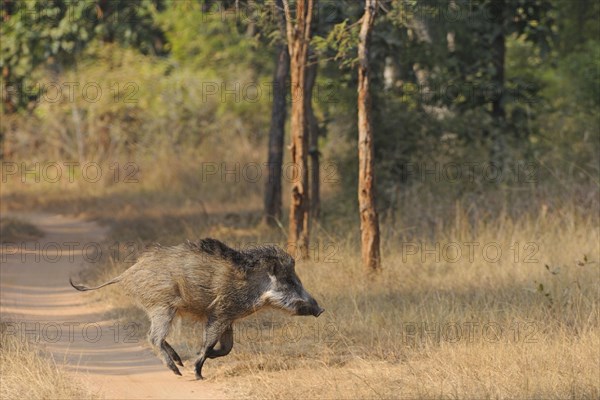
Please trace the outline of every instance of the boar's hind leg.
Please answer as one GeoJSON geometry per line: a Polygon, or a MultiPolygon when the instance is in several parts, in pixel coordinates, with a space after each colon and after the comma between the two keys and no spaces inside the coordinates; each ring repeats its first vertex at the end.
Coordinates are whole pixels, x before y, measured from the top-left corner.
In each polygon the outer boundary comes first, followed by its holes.
{"type": "Polygon", "coordinates": [[[169,308],[156,308],[158,309],[147,310],[151,321],[151,326],[149,336],[150,341],[154,348],[158,350],[163,360],[172,371],[177,375],[181,375],[173,360],[171,355],[167,349],[171,347],[166,343],[165,339],[169,332],[171,322],[175,315],[176,310],[169,308]]]}
{"type": "Polygon", "coordinates": [[[205,327],[204,334],[204,340],[200,355],[195,364],[195,373],[196,379],[203,379],[201,371],[204,363],[208,355],[224,333],[231,325],[230,323],[225,323],[209,319],[205,327]]]}
{"type": "Polygon", "coordinates": [[[165,340],[163,343],[163,345],[165,349],[168,353],[172,360],[179,365],[183,367],[184,366],[182,361],[180,357],[177,352],[173,349],[171,345],[165,340]]]}
{"type": "Polygon", "coordinates": [[[219,349],[211,348],[207,353],[207,357],[212,359],[215,358],[225,356],[230,352],[233,346],[233,330],[231,325],[230,325],[221,336],[219,340],[219,349]]]}

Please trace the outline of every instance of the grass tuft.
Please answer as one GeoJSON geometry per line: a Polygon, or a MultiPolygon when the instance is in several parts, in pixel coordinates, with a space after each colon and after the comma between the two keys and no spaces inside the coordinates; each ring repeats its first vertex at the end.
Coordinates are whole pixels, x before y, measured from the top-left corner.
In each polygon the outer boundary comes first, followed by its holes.
{"type": "Polygon", "coordinates": [[[100,399],[100,395],[90,389],[81,381],[72,374],[65,371],[53,360],[52,356],[41,348],[19,337],[6,328],[6,324],[1,324],[0,329],[0,398],[7,399],[100,399]]]}

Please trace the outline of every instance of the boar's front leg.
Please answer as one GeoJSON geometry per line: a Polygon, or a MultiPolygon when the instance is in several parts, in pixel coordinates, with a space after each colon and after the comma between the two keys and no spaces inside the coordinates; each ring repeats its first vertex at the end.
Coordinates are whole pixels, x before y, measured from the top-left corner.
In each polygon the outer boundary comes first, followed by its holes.
{"type": "Polygon", "coordinates": [[[230,322],[224,322],[209,318],[204,331],[204,340],[200,355],[195,364],[195,373],[196,379],[203,379],[202,373],[201,373],[203,365],[216,344],[231,324],[230,322]]]}
{"type": "Polygon", "coordinates": [[[166,340],[162,343],[165,349],[173,360],[174,362],[183,367],[184,366],[182,361],[179,355],[178,354],[166,340]]]}
{"type": "Polygon", "coordinates": [[[217,349],[213,348],[208,350],[207,357],[211,359],[228,355],[232,349],[233,345],[233,332],[232,325],[230,325],[221,336],[219,340],[219,348],[217,349]]]}

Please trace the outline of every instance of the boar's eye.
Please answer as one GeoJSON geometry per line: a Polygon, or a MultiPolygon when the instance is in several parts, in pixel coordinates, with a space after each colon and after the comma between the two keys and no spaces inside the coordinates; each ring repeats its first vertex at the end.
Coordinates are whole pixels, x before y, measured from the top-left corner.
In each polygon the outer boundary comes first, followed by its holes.
{"type": "Polygon", "coordinates": [[[295,282],[294,281],[292,278],[289,277],[285,279],[286,284],[287,284],[291,286],[295,286],[295,282]]]}

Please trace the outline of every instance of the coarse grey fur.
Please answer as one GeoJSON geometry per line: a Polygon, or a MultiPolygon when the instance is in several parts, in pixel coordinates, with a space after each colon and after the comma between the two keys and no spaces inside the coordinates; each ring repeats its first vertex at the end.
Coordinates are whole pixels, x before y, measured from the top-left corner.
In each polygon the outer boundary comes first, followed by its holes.
{"type": "Polygon", "coordinates": [[[90,287],[70,282],[73,287],[80,291],[94,290],[115,283],[120,283],[131,297],[146,311],[151,322],[149,340],[166,364],[175,374],[182,375],[175,364],[183,365],[182,360],[165,339],[169,332],[172,321],[176,315],[188,316],[205,322],[203,346],[195,363],[196,379],[202,379],[201,371],[206,358],[215,358],[227,355],[233,347],[233,334],[232,323],[265,307],[271,306],[285,310],[295,315],[313,315],[317,317],[324,311],[304,288],[295,272],[295,263],[292,257],[277,246],[262,246],[242,251],[235,250],[215,239],[208,238],[169,247],[157,245],[145,251],[134,265],[120,275],[97,287],[90,287]]]}

